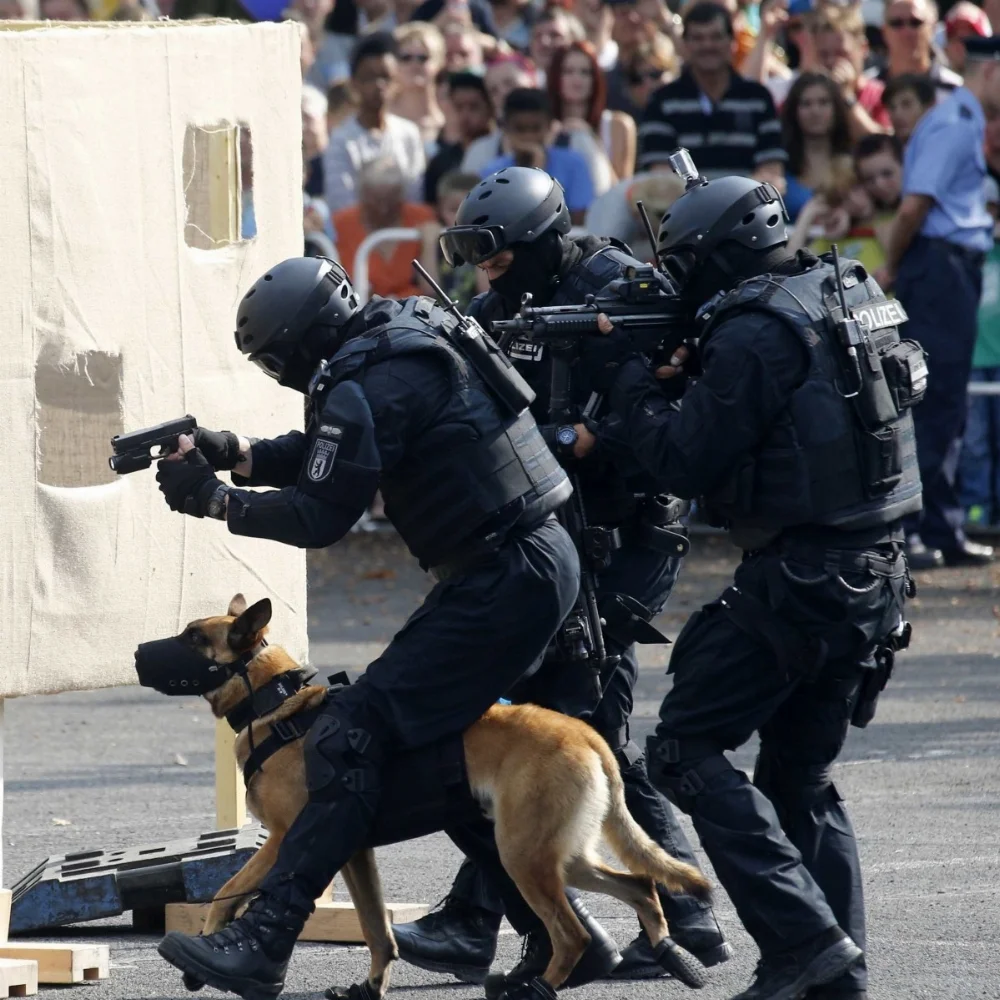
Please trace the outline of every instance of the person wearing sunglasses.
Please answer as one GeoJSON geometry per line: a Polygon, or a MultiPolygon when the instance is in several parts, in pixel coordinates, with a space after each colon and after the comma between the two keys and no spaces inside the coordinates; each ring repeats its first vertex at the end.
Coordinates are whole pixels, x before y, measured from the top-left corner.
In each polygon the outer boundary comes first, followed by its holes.
{"type": "Polygon", "coordinates": [[[627,96],[633,107],[635,117],[641,117],[653,93],[661,87],[675,79],[679,71],[680,62],[672,42],[665,35],[657,35],[652,39],[641,44],[622,67],[627,96]]]}
{"type": "MultiPolygon", "coordinates": [[[[536,305],[579,304],[640,263],[622,243],[593,236],[572,238],[564,191],[555,179],[540,169],[510,166],[486,178],[465,197],[453,225],[439,239],[448,265],[474,264],[488,276],[491,290],[475,298],[468,311],[489,331],[493,322],[516,315],[523,292],[530,292],[536,305]]],[[[609,565],[597,575],[598,602],[624,593],[654,614],[664,607],[681,565],[676,550],[656,549],[643,529],[650,507],[649,482],[631,476],[632,457],[616,450],[614,433],[600,409],[584,423],[555,427],[549,417],[551,358],[548,347],[517,338],[505,347],[514,366],[537,394],[531,408],[561,462],[576,473],[591,526],[616,528],[622,540],[609,565]]],[[[622,659],[601,690],[594,691],[585,669],[556,652],[536,678],[509,697],[533,702],[586,719],[605,737],[619,762],[630,810],[647,834],[676,857],[697,864],[670,805],[649,786],[641,751],[631,740],[628,728],[638,667],[633,637],[613,630],[604,636],[607,648],[622,659]]],[[[489,975],[505,907],[488,875],[478,864],[464,863],[442,908],[413,923],[393,926],[400,957],[421,968],[449,973],[462,980],[485,984],[488,998],[529,979],[545,967],[549,953],[545,934],[527,936],[522,961],[508,972],[489,975]]],[[[726,961],[732,953],[710,907],[687,896],[673,896],[661,890],[661,899],[673,939],[707,966],[726,961]]],[[[599,926],[587,926],[594,940],[574,973],[573,986],[601,977],[632,979],[663,976],[644,931],[621,954],[599,926]]],[[[572,374],[571,399],[582,408],[590,398],[592,385],[572,374]]]]}
{"type": "Polygon", "coordinates": [[[413,122],[419,127],[428,158],[436,154],[440,132],[445,124],[445,115],[438,101],[435,77],[445,64],[445,42],[440,30],[429,22],[410,22],[396,28],[393,33],[397,48],[397,59],[399,70],[399,85],[390,108],[392,113],[413,122]]]}
{"type": "Polygon", "coordinates": [[[881,69],[868,73],[885,83],[901,74],[917,74],[930,76],[934,83],[939,101],[945,99],[962,84],[961,76],[948,67],[934,44],[934,36],[938,18],[938,10],[934,0],[892,0],[886,4],[882,29],[887,51],[886,65],[881,69]]]}

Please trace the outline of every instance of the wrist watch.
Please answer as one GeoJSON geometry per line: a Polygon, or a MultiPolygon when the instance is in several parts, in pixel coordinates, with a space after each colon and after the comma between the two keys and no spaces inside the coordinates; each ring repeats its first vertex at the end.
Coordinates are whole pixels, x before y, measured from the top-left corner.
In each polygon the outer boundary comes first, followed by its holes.
{"type": "Polygon", "coordinates": [[[207,507],[207,516],[215,519],[224,520],[226,516],[226,498],[231,488],[226,484],[220,484],[216,489],[210,498],[207,507]]]}
{"type": "Polygon", "coordinates": [[[564,457],[573,457],[573,450],[576,444],[579,439],[579,435],[574,426],[570,425],[563,425],[558,428],[556,434],[556,440],[559,454],[564,457]]]}

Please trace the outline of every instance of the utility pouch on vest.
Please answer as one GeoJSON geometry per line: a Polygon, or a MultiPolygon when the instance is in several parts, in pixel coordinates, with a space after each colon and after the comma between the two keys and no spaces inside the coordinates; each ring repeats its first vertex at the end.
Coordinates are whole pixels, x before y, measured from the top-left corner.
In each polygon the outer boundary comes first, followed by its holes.
{"type": "Polygon", "coordinates": [[[899,411],[911,408],[921,401],[926,393],[928,373],[924,351],[917,341],[903,340],[891,345],[882,352],[882,365],[890,391],[899,411]]]}
{"type": "Polygon", "coordinates": [[[857,411],[862,423],[868,431],[875,431],[895,420],[899,415],[895,400],[888,383],[880,355],[870,337],[865,332],[858,347],[858,352],[861,374],[861,382],[858,393],[854,400],[857,411]]]}
{"type": "Polygon", "coordinates": [[[858,432],[859,456],[861,461],[866,491],[870,497],[881,496],[891,491],[900,482],[903,471],[903,457],[900,439],[900,427],[896,424],[891,424],[875,430],[858,432]]]}

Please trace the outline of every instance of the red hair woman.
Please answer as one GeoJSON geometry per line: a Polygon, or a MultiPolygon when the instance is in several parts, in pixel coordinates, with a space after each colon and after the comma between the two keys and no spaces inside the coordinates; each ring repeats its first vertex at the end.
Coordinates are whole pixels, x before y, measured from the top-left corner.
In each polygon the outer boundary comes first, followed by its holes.
{"type": "Polygon", "coordinates": [[[621,112],[609,111],[606,107],[607,85],[604,73],[600,68],[594,47],[588,41],[578,41],[561,48],[554,53],[547,78],[547,85],[554,119],[559,122],[567,144],[585,156],[591,166],[596,194],[601,194],[619,180],[632,176],[636,144],[636,126],[631,117],[621,112]]]}

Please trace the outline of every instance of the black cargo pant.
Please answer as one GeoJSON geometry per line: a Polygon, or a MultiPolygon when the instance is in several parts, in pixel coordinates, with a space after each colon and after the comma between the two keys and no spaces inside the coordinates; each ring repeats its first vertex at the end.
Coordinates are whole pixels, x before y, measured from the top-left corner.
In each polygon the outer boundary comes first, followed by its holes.
{"type": "MultiPolygon", "coordinates": [[[[905,563],[898,545],[858,551],[831,551],[802,547],[747,556],[735,574],[735,588],[695,614],[683,628],[670,659],[674,682],[661,707],[661,722],[647,744],[650,775],[655,785],[689,814],[719,879],[764,958],[795,947],[837,924],[863,949],[865,945],[865,920],[860,865],[853,826],[831,777],[831,768],[843,746],[862,687],[875,665],[875,651],[901,619],[906,583],[905,563]],[[722,753],[742,746],[756,730],[760,736],[760,752],[753,785],[722,753]],[[806,640],[790,647],[792,636],[806,640]]],[[[837,982],[836,988],[865,990],[868,972],[862,962],[837,982]]]]}
{"type": "Polygon", "coordinates": [[[331,695],[324,711],[309,730],[304,749],[310,798],[282,842],[275,864],[260,889],[304,916],[311,912],[316,899],[356,850],[373,842],[376,821],[384,786],[398,787],[398,775],[392,776],[394,762],[407,752],[453,738],[474,723],[541,655],[575,600],[579,585],[579,564],[573,542],[552,517],[531,530],[515,529],[494,557],[436,585],[384,651],[355,683],[331,695]]]}
{"type": "MultiPolygon", "coordinates": [[[[639,668],[635,644],[625,645],[608,639],[609,651],[622,656],[597,705],[581,712],[573,709],[586,701],[586,693],[579,690],[589,683],[587,672],[577,664],[549,660],[535,676],[509,693],[514,701],[530,701],[586,719],[608,740],[620,764],[628,810],[649,836],[675,858],[697,866],[695,854],[668,801],[650,784],[642,751],[629,738],[628,729],[639,668]]],[[[598,595],[620,593],[632,596],[655,614],[660,613],[677,579],[681,560],[628,541],[615,553],[608,568],[598,578],[598,595]]],[[[494,862],[487,874],[481,865],[465,860],[459,871],[449,895],[498,915],[505,914],[518,931],[524,931],[505,903],[509,892],[499,889],[494,862]]],[[[687,895],[672,895],[661,889],[661,902],[669,924],[686,929],[718,933],[710,905],[687,895]]],[[[476,859],[482,858],[486,843],[486,831],[448,830],[454,841],[467,852],[469,843],[476,845],[476,859]]]]}

